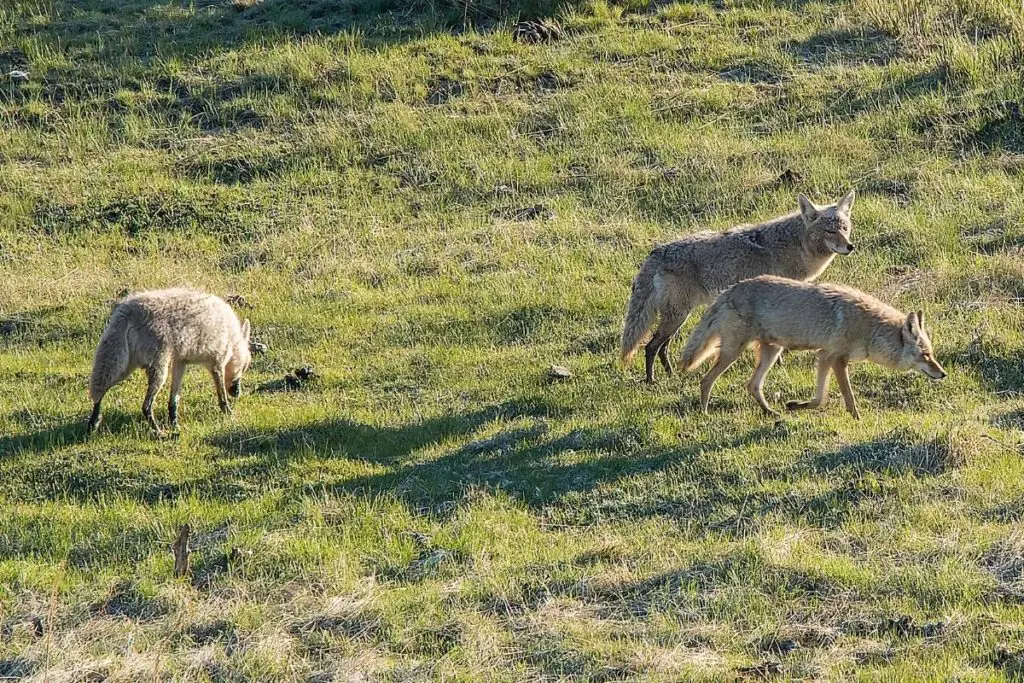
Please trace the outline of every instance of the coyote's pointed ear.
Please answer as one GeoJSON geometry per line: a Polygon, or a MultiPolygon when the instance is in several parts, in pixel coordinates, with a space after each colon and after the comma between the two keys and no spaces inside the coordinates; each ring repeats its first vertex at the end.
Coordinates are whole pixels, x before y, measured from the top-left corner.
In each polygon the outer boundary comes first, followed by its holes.
{"type": "Polygon", "coordinates": [[[818,210],[802,192],[798,196],[798,200],[800,212],[805,222],[810,223],[816,220],[819,215],[818,210]]]}
{"type": "Polygon", "coordinates": [[[845,196],[840,199],[836,206],[836,210],[838,213],[842,213],[849,215],[855,200],[855,190],[851,189],[845,196]]]}
{"type": "Polygon", "coordinates": [[[245,318],[241,325],[241,329],[243,336],[245,340],[249,340],[251,335],[251,327],[249,319],[245,318]]]}
{"type": "Polygon", "coordinates": [[[904,327],[904,331],[905,335],[912,339],[916,339],[920,336],[921,328],[921,321],[917,312],[910,312],[907,316],[904,327]]]}

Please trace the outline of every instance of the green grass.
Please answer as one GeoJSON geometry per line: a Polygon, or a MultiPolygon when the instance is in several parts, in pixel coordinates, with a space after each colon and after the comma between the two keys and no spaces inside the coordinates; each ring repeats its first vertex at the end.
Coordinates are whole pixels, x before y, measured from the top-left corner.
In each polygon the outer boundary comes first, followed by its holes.
{"type": "MultiPolygon", "coordinates": [[[[1024,673],[1024,461],[1024,341],[1020,303],[1024,298],[1024,19],[1019,2],[993,0],[659,3],[306,1],[10,0],[0,4],[0,680],[728,680],[772,661],[788,679],[1010,680],[1024,673]],[[721,379],[709,417],[698,414],[695,376],[640,385],[641,366],[617,367],[617,336],[633,273],[652,245],[685,233],[766,218],[795,209],[798,190],[824,202],[855,186],[854,255],[834,262],[824,279],[856,285],[904,309],[923,308],[949,379],[942,384],[865,365],[852,372],[864,419],[855,423],[836,400],[824,411],[767,421],[744,391],[750,357],[721,379]],[[93,349],[119,292],[182,284],[246,297],[256,336],[270,347],[255,363],[233,417],[220,416],[208,378],[194,368],[186,378],[180,439],[155,441],[139,415],[144,378],[137,376],[111,393],[101,433],[85,438],[86,384],[93,349]],[[560,20],[567,38],[538,46],[513,42],[510,29],[519,14],[560,20]],[[192,577],[175,580],[168,546],[186,521],[195,529],[192,577]],[[309,362],[321,378],[300,392],[278,391],[283,374],[309,362]],[[539,203],[555,215],[516,221],[514,210],[539,203]],[[568,365],[572,380],[549,383],[549,365],[568,365]]],[[[806,397],[813,391],[813,357],[793,352],[767,381],[769,401],[806,397]]]]}

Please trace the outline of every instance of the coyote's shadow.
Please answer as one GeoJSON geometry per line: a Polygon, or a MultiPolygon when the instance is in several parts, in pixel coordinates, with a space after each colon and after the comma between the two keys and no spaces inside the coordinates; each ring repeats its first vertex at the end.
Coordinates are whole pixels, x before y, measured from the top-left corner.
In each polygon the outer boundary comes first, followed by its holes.
{"type": "MultiPolygon", "coordinates": [[[[87,442],[91,437],[87,429],[88,415],[84,414],[69,421],[34,431],[0,437],[0,457],[10,457],[25,454],[42,453],[87,442]]],[[[119,433],[130,429],[132,425],[140,423],[141,418],[138,414],[113,409],[105,412],[100,430],[100,435],[104,431],[119,433]]]]}
{"type": "Polygon", "coordinates": [[[398,426],[374,425],[343,419],[322,421],[294,428],[263,430],[242,430],[216,436],[209,443],[230,456],[254,456],[253,474],[272,468],[272,463],[308,456],[322,456],[359,460],[380,464],[393,464],[419,450],[474,431],[489,422],[500,419],[555,417],[565,416],[564,409],[534,401],[508,401],[465,413],[447,413],[429,419],[398,426]]]}

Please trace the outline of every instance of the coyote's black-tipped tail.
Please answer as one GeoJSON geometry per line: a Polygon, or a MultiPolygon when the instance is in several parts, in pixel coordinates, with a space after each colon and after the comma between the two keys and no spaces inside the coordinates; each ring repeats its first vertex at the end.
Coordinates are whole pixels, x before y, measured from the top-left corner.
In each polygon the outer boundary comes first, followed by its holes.
{"type": "Polygon", "coordinates": [[[658,297],[655,280],[657,267],[652,258],[648,258],[634,278],[621,338],[621,361],[625,364],[630,361],[646,338],[658,313],[658,297]]]}
{"type": "Polygon", "coordinates": [[[128,368],[130,355],[127,336],[128,322],[120,310],[116,309],[105,329],[95,354],[89,387],[89,396],[95,404],[101,401],[106,392],[123,378],[128,368]]]}
{"type": "Polygon", "coordinates": [[[721,298],[713,304],[705,313],[687,340],[682,356],[681,363],[684,371],[691,371],[700,365],[715,351],[720,335],[717,327],[720,321],[723,306],[721,298]]]}

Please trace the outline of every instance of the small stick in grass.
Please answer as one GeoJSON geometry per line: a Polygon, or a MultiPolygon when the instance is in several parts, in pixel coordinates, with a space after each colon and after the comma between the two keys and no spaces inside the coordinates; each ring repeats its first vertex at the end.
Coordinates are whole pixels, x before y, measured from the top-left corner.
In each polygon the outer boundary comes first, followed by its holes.
{"type": "Polygon", "coordinates": [[[189,559],[190,551],[188,547],[188,541],[190,533],[190,524],[184,524],[181,529],[178,536],[171,546],[171,550],[174,556],[174,575],[177,579],[188,574],[189,570],[189,559]]]}

